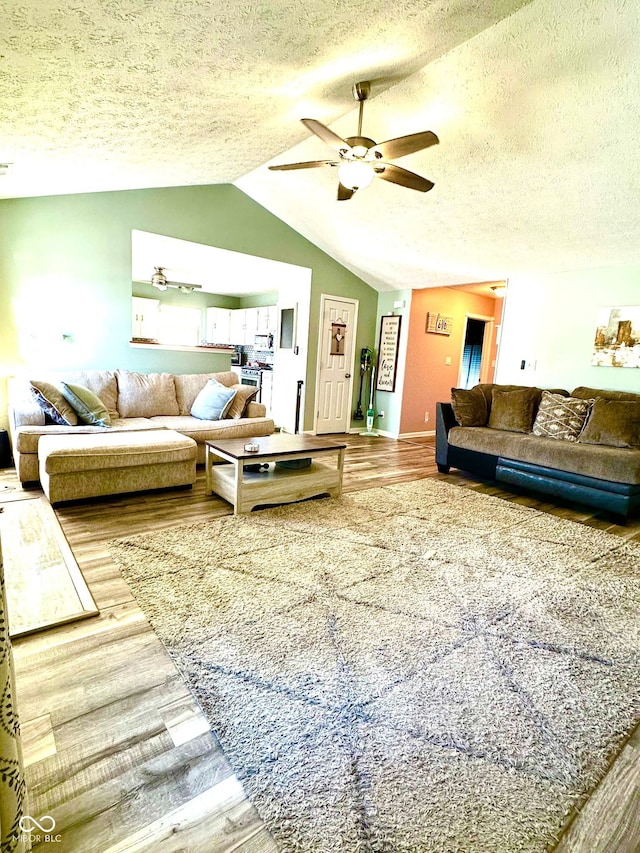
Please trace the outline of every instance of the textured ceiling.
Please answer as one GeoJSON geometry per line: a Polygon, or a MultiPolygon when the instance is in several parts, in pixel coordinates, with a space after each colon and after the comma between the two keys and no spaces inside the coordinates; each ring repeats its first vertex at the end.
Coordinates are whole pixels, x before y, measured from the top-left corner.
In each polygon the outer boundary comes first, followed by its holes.
{"type": "Polygon", "coordinates": [[[601,266],[640,261],[640,173],[636,142],[640,99],[640,13],[636,0],[402,0],[394,4],[373,0],[346,3],[293,0],[215,2],[211,0],[104,0],[0,2],[0,161],[14,164],[0,181],[0,198],[142,187],[232,182],[379,290],[503,278],[517,272],[601,266]],[[332,151],[299,123],[301,117],[316,117],[344,136],[356,133],[356,115],[350,91],[354,81],[372,79],[372,99],[365,105],[364,132],[378,141],[430,128],[439,135],[442,144],[402,159],[400,164],[432,179],[436,188],[424,195],[379,180],[347,202],[336,202],[334,170],[270,173],[264,164],[330,157],[332,151]]]}

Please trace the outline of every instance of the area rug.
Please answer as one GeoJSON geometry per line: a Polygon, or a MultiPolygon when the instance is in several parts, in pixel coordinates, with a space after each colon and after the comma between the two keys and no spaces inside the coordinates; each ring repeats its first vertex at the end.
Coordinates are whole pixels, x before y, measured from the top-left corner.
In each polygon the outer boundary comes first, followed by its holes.
{"type": "Polygon", "coordinates": [[[640,671],[640,547],[619,537],[439,481],[425,480],[260,511],[111,543],[111,552],[147,617],[196,695],[246,791],[284,853],[539,853],[552,848],[567,819],[594,787],[638,720],[640,671]]]}

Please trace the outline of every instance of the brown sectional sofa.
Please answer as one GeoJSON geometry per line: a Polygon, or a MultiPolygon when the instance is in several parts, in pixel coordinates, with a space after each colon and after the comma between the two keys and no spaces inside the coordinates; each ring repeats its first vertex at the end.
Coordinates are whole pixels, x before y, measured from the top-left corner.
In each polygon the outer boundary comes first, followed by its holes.
{"type": "MultiPolygon", "coordinates": [[[[576,441],[541,436],[526,432],[491,427],[491,405],[494,391],[513,391],[526,387],[485,384],[477,387],[487,402],[488,423],[481,425],[459,425],[452,403],[438,403],[436,418],[436,461],[440,472],[447,473],[452,466],[490,479],[605,510],[626,519],[640,510],[640,420],[632,428],[631,446],[618,446],[626,440],[616,438],[616,423],[603,431],[602,443],[593,443],[593,429],[588,437],[589,418],[593,417],[593,409],[576,441]]],[[[565,397],[582,400],[620,401],[634,404],[638,408],[626,410],[640,412],[640,394],[590,388],[581,386],[570,392],[554,389],[565,397]]],[[[606,404],[599,403],[600,411],[606,409],[606,404]]]]}
{"type": "Polygon", "coordinates": [[[214,439],[264,436],[274,432],[274,421],[266,415],[266,406],[250,401],[243,416],[213,421],[201,420],[190,415],[190,410],[197,395],[211,377],[226,386],[236,385],[239,377],[233,372],[190,374],[145,374],[122,370],[106,371],[82,371],[47,374],[40,372],[29,378],[47,381],[54,385],[64,381],[85,387],[99,397],[109,412],[111,423],[109,428],[88,425],[62,426],[49,422],[31,393],[28,379],[10,378],[9,383],[9,419],[14,459],[21,483],[37,482],[40,478],[38,447],[42,436],[69,435],[92,433],[102,435],[106,443],[114,433],[149,432],[149,444],[154,444],[153,432],[161,429],[174,431],[196,441],[196,462],[202,464],[205,458],[205,441],[214,439]]]}

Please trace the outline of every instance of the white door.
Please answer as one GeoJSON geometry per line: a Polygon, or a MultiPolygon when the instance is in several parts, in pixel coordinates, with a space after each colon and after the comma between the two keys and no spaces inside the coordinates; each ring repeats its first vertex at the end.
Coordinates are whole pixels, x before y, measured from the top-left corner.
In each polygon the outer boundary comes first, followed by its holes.
{"type": "Polygon", "coordinates": [[[316,434],[347,433],[351,422],[351,407],[353,383],[354,346],[358,304],[357,300],[341,299],[323,295],[321,299],[321,323],[319,333],[318,367],[316,391],[316,434]]]}

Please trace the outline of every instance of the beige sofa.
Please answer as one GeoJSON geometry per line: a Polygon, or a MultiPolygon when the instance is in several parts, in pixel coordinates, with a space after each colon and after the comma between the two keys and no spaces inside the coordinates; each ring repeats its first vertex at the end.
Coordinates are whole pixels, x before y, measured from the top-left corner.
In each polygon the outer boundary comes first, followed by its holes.
{"type": "MultiPolygon", "coordinates": [[[[197,395],[212,377],[228,387],[238,384],[238,376],[232,372],[189,374],[152,373],[145,374],[122,370],[106,371],[51,373],[36,371],[28,378],[10,378],[9,383],[9,421],[13,452],[17,472],[22,483],[36,482],[40,479],[38,449],[42,436],[75,435],[82,433],[99,433],[108,444],[110,435],[123,432],[152,432],[160,429],[174,431],[195,440],[197,448],[196,462],[202,464],[205,458],[205,441],[214,439],[264,436],[274,432],[274,421],[266,415],[266,406],[250,401],[243,416],[215,421],[201,420],[190,415],[191,408],[197,395]],[[63,426],[51,423],[31,394],[29,379],[47,381],[54,385],[64,381],[85,387],[98,396],[108,410],[111,418],[111,426],[107,428],[87,425],[63,426]]],[[[148,443],[153,444],[155,438],[150,434],[148,443]]]]}

